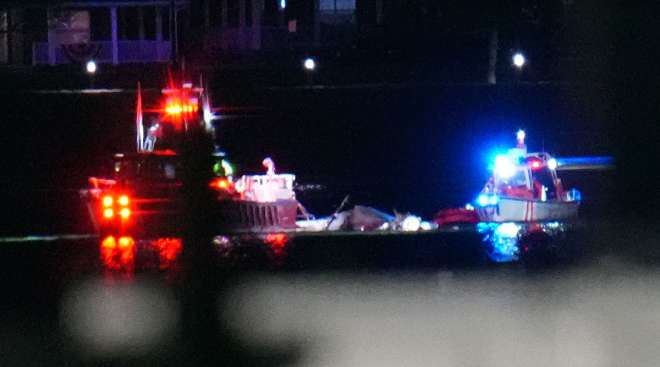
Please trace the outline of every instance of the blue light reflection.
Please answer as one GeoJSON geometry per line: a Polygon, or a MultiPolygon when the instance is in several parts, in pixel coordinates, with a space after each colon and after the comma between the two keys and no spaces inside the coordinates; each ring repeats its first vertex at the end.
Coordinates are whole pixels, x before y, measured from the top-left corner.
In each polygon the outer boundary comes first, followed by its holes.
{"type": "Polygon", "coordinates": [[[521,230],[521,226],[513,222],[501,223],[482,223],[477,224],[477,232],[484,234],[483,240],[486,244],[487,254],[492,261],[499,262],[508,262],[518,260],[518,256],[519,250],[518,246],[519,234],[521,230]]]}

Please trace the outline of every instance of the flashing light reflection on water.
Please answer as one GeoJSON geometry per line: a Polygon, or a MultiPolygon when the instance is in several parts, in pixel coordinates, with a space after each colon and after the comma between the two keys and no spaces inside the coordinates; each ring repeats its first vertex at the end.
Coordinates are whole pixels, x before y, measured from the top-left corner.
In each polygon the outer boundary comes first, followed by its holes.
{"type": "Polygon", "coordinates": [[[477,224],[477,232],[485,234],[483,240],[488,246],[488,255],[493,261],[502,262],[514,261],[518,259],[518,236],[522,228],[521,226],[513,222],[497,223],[482,223],[477,224]]]}
{"type": "Polygon", "coordinates": [[[508,223],[503,223],[498,226],[495,231],[495,233],[501,236],[507,237],[509,238],[516,237],[520,229],[520,226],[512,222],[506,222],[508,223]]]}

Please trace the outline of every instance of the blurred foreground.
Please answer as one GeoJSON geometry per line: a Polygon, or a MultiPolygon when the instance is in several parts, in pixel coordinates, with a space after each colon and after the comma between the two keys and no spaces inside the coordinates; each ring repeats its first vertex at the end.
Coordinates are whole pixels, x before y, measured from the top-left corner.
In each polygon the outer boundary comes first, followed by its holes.
{"type": "Polygon", "coordinates": [[[2,304],[2,365],[125,365],[252,365],[418,365],[439,364],[455,366],[480,365],[654,365],[660,326],[656,321],[660,298],[655,286],[660,279],[657,265],[660,256],[652,251],[658,234],[640,227],[600,222],[571,238],[572,256],[549,259],[545,262],[497,264],[485,261],[479,250],[480,237],[452,237],[424,234],[389,236],[345,236],[285,238],[277,235],[255,242],[233,237],[136,239],[125,237],[94,239],[3,242],[0,252],[2,288],[6,297],[2,304]]]}

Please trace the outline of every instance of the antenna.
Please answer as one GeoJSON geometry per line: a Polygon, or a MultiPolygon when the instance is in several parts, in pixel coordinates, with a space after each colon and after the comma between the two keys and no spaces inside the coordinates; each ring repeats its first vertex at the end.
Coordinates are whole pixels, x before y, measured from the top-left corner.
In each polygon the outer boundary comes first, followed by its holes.
{"type": "Polygon", "coordinates": [[[137,87],[137,94],[136,117],[136,135],[137,151],[141,153],[144,149],[144,136],[143,117],[142,104],[141,89],[141,85],[138,80],[137,87]]]}

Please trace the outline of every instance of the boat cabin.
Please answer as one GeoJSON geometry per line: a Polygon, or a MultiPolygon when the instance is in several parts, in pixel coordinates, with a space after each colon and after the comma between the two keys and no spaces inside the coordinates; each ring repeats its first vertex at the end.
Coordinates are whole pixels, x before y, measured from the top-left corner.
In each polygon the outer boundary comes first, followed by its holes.
{"type": "Polygon", "coordinates": [[[557,161],[547,153],[522,153],[515,149],[511,149],[507,155],[497,155],[493,175],[486,185],[484,192],[507,197],[545,201],[550,200],[566,200],[562,184],[556,173],[557,161]]]}

